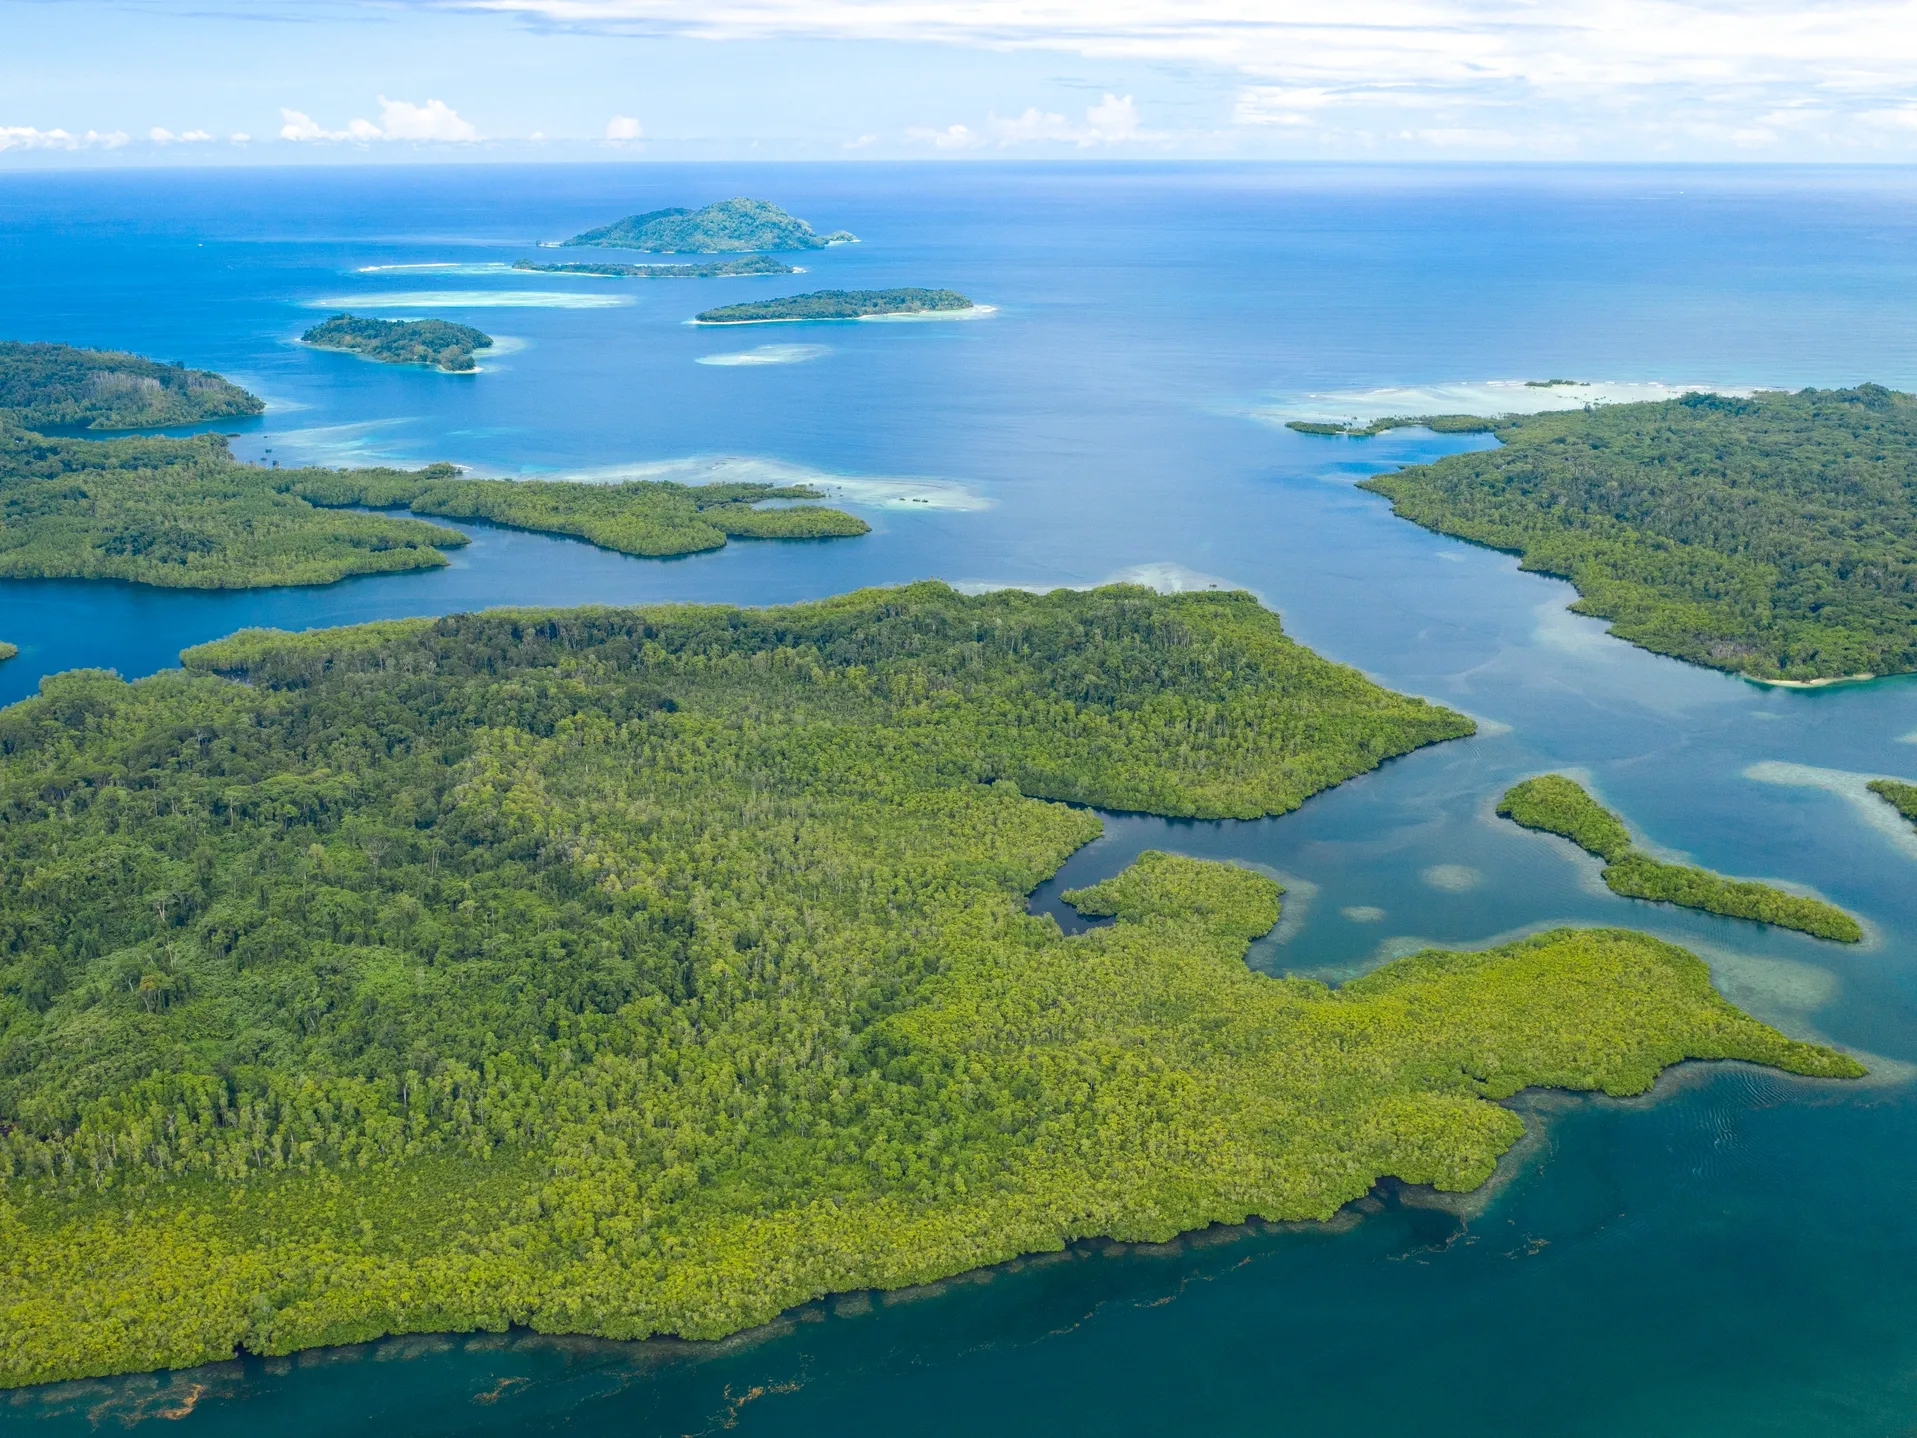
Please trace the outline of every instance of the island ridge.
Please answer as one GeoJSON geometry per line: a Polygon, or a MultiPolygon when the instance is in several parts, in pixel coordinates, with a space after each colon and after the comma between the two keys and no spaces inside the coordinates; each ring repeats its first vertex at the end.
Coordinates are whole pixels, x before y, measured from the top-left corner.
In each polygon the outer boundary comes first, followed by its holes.
{"type": "Polygon", "coordinates": [[[741,197],[710,204],[700,209],[671,208],[634,215],[599,228],[586,231],[563,242],[565,246],[594,246],[669,253],[721,253],[814,250],[833,244],[854,242],[856,237],[843,231],[821,236],[810,225],[769,202],[741,197]]]}

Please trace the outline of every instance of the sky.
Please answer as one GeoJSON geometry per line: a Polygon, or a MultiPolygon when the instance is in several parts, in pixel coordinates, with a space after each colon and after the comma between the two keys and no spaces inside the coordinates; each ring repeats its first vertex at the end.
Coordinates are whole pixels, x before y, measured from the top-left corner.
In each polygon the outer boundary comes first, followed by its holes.
{"type": "Polygon", "coordinates": [[[1917,159],[1917,0],[978,0],[0,0],[0,170],[62,166],[629,160],[1170,159],[1910,162],[1917,159]]]}

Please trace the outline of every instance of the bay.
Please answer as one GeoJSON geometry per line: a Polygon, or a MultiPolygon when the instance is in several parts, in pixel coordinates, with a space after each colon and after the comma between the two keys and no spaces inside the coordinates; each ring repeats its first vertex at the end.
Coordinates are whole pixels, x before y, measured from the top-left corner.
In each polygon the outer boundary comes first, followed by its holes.
{"type": "Polygon", "coordinates": [[[1644,654],[1567,611],[1569,587],[1398,520],[1355,479],[1482,441],[1404,432],[1359,441],[1286,432],[1285,414],[1356,412],[1390,389],[1550,377],[1735,386],[1917,382],[1917,177],[1906,170],[623,165],[10,175],[0,178],[0,333],[125,348],[220,370],[270,400],[259,420],[226,424],[238,454],[271,462],[458,462],[496,475],[757,473],[840,481],[875,531],[859,541],[751,544],[666,563],[479,525],[448,569],[298,590],[206,594],[55,581],[0,583],[0,634],[24,651],[0,668],[0,703],[75,665],[152,673],[188,645],[255,623],[297,628],[505,604],[783,602],[930,576],[965,584],[1088,584],[1119,576],[1253,588],[1320,652],[1481,718],[1480,737],[1412,755],[1271,822],[1208,824],[1119,816],[1033,898],[1037,908],[1153,846],[1262,864],[1288,884],[1287,919],[1251,962],[1337,980],[1425,942],[1473,945],[1559,922],[1631,924],[1697,948],[1732,999],[1786,1029],[1873,1055],[1867,1083],[1823,1086],[1729,1065],[1676,1070],[1649,1100],[1524,1099],[1532,1135],[1490,1193],[1447,1205],[1389,1186],[1330,1226],[1216,1231],[1155,1250],[1090,1243],[907,1295],[845,1295],[723,1344],[623,1344],[522,1334],[414,1338],[176,1374],[53,1386],[0,1397],[0,1426],[39,1434],[168,1419],[196,1432],[820,1433],[880,1422],[923,1432],[1257,1433],[1890,1434],[1911,1424],[1917,1261],[1905,1212],[1917,1158],[1907,1064],[1917,1058],[1917,844],[1871,809],[1854,776],[1917,774],[1917,679],[1806,691],[1771,689],[1644,654]],[[1568,847],[1497,821],[1490,806],[1512,779],[1548,768],[1580,772],[1655,845],[1729,873],[1802,882],[1864,917],[1871,936],[1857,949],[1616,898],[1568,847]],[[539,243],[635,210],[752,193],[863,242],[802,257],[806,276],[622,282],[512,272],[539,243]],[[509,339],[476,376],[398,370],[296,345],[331,302],[452,292],[464,307],[420,309],[509,339]],[[684,323],[709,305],[823,287],[950,286],[997,310],[979,321],[785,326],[744,339],[684,323]],[[774,341],[804,349],[760,363],[698,363],[774,341]]]}

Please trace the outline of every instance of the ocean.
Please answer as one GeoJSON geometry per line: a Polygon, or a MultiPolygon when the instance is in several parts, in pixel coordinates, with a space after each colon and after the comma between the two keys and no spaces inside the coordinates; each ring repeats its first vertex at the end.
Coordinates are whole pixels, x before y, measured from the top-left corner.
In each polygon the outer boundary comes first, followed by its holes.
{"type": "Polygon", "coordinates": [[[1861,790],[1869,776],[1917,777],[1917,675],[1810,691],[1769,688],[1645,653],[1568,610],[1570,586],[1397,519],[1355,480],[1489,440],[1402,430],[1367,440],[1299,436],[1283,420],[1535,403],[1524,379],[1576,378],[1606,396],[1874,382],[1917,389],[1917,173],[1902,169],[627,164],[8,174],[0,177],[0,337],[115,347],[218,370],[269,400],[263,417],[220,423],[239,455],[267,463],[455,463],[500,476],[770,477],[817,482],[874,525],[861,540],[753,544],[662,562],[479,525],[448,569],[299,590],[198,593],[69,581],[0,581],[0,636],[23,650],[0,668],[0,704],[79,665],[150,674],[188,646],[251,624],[301,628],[506,604],[781,603],[933,576],[964,586],[1092,584],[1117,578],[1252,589],[1318,652],[1479,718],[1479,737],[1417,752],[1271,821],[1206,823],[1119,816],[1033,897],[1035,908],[1155,847],[1260,863],[1287,883],[1285,921],[1250,954],[1257,967],[1340,980],[1425,944],[1481,945],[1563,922],[1639,927],[1702,953],[1727,997],[1794,1035],[1844,1044],[1874,1069],[1861,1084],[1812,1083],[1738,1065],[1683,1065],[1641,1100],[1524,1095],[1528,1135],[1484,1193],[1448,1200],[1389,1184],[1330,1224],[1216,1229],[1157,1248],[1091,1242],[916,1291],[835,1296],[723,1343],[620,1343],[529,1334],[431,1336],[0,1395],[0,1430],[53,1434],[165,1421],[193,1433],[625,1434],[1028,1433],[1747,1435],[1917,1434],[1917,1255],[1907,1197],[1917,1191],[1917,835],[1861,790]],[[1859,947],[1616,898],[1569,848],[1494,817],[1503,787],[1542,769],[1580,774],[1657,849],[1730,874],[1807,884],[1866,921],[1859,947]],[[641,282],[514,272],[546,242],[627,213],[745,194],[862,240],[797,257],[802,275],[641,282]],[[298,333],[336,310],[458,319],[502,338],[472,376],[401,370],[299,346],[298,333]],[[954,287],[993,311],[975,319],[703,329],[687,321],[708,306],[818,288],[954,287]]]}

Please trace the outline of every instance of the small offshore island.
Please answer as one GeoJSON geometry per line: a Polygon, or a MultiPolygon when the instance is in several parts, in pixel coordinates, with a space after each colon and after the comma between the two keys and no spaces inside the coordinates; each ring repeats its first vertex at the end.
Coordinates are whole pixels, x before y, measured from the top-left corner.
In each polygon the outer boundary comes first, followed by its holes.
{"type": "Polygon", "coordinates": [[[340,313],[305,331],[300,341],[313,346],[350,351],[384,363],[433,367],[448,372],[471,372],[477,368],[474,351],[494,346],[494,338],[473,327],[439,319],[385,320],[340,313]]]}
{"type": "Polygon", "coordinates": [[[730,253],[817,250],[836,244],[856,242],[856,237],[843,230],[820,236],[809,223],[768,202],[741,197],[710,204],[700,209],[671,208],[634,215],[599,228],[586,231],[563,242],[564,246],[593,246],[665,253],[730,253]]]}
{"type": "Polygon", "coordinates": [[[1758,882],[1734,880],[1698,867],[1661,862],[1634,847],[1623,821],[1567,776],[1550,774],[1522,781],[1503,794],[1496,811],[1524,827],[1562,836],[1605,862],[1603,877],[1608,887],[1621,896],[1668,903],[1719,915],[1756,921],[1839,942],[1856,943],[1864,937],[1862,927],[1852,915],[1824,901],[1792,894],[1758,882]]]}
{"type": "Polygon", "coordinates": [[[540,263],[521,259],[513,263],[516,270],[613,278],[700,278],[763,275],[785,275],[799,272],[797,268],[763,255],[751,255],[741,258],[695,263],[639,264],[579,262],[569,263],[540,263]]]}
{"type": "Polygon", "coordinates": [[[0,663],[17,657],[19,650],[17,646],[11,643],[0,641],[0,663]]]}
{"type": "Polygon", "coordinates": [[[900,288],[883,290],[829,290],[782,298],[729,305],[702,312],[695,317],[695,324],[710,325],[865,319],[897,315],[968,312],[980,308],[964,295],[949,289],[900,288]]]}
{"type": "MultiPolygon", "coordinates": [[[[269,469],[235,461],[220,433],[180,438],[54,439],[20,426],[19,415],[52,412],[103,429],[126,417],[123,389],[72,382],[44,366],[11,373],[0,351],[0,392],[16,403],[0,412],[0,578],[115,579],[172,588],[224,589],[327,584],[349,576],[440,567],[449,563],[442,551],[469,543],[461,531],[413,518],[353,511],[411,506],[413,513],[476,520],[580,539],[636,556],[662,557],[714,550],[734,539],[825,539],[864,535],[870,527],[851,513],[801,502],[824,497],[811,487],[728,483],[694,486],[644,481],[618,485],[466,479],[449,463],[416,470],[269,469]]],[[[260,406],[255,398],[212,375],[185,395],[213,406],[260,406]]]]}
{"type": "Polygon", "coordinates": [[[1881,779],[1869,782],[1868,789],[1894,808],[1913,826],[1917,826],[1917,785],[1895,780],[1881,779]]]}
{"type": "Polygon", "coordinates": [[[506,610],[297,634],[253,630],[186,652],[183,667],[131,683],[94,670],[51,677],[0,721],[0,1148],[0,1385],[29,1384],[446,1329],[718,1338],[829,1292],[902,1287],[1097,1235],[1152,1242],[1215,1223],[1329,1217],[1387,1175],[1453,1192],[1482,1185],[1524,1124],[1502,1101],[1531,1086],[1637,1095],[1683,1059],[1738,1059],[1829,1079],[1864,1073],[1849,1056],[1787,1037],[1724,1001],[1697,956],[1630,930],[1554,930],[1481,952],[1418,952],[1338,987],[1250,970],[1246,947],[1280,917],[1280,886],[1243,867],[1153,852],[1068,901],[1117,922],[1072,936],[1026,909],[1029,892],[1102,830],[1095,807],[1208,818],[1278,815],[1394,756],[1473,732],[1467,717],[1385,689],[1297,644],[1250,594],[1133,589],[966,595],[929,582],[790,607],[506,610]]]}
{"type": "Polygon", "coordinates": [[[1397,514],[1433,530],[1518,554],[1525,569],[1568,578],[1581,594],[1574,611],[1609,619],[1617,636],[1654,651],[1759,681],[1811,684],[1917,671],[1917,489],[1907,479],[1917,468],[1917,397],[1871,384],[1850,389],[1760,393],[1743,398],[1696,392],[1663,402],[1617,404],[1490,419],[1463,416],[1399,417],[1362,425],[1291,423],[1306,433],[1363,435],[1408,425],[1493,432],[1502,445],[1371,477],[1361,485],[1390,499],[1397,514]]]}

